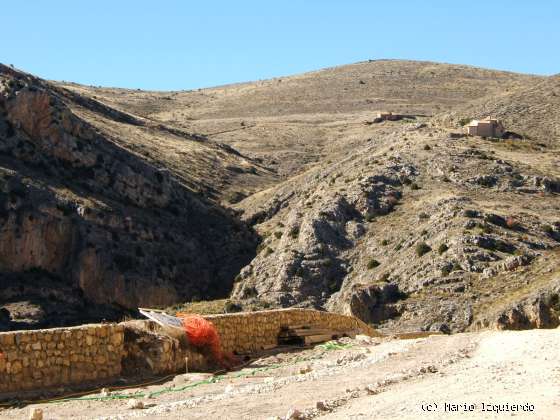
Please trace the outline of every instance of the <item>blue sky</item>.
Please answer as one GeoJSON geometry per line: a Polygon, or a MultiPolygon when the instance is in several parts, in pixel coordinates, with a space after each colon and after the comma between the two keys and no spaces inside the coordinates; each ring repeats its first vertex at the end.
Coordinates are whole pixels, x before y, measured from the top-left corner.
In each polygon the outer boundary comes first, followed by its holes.
{"type": "Polygon", "coordinates": [[[50,79],[75,81],[86,84],[160,90],[188,89],[281,76],[370,59],[414,59],[466,64],[528,73],[545,74],[560,73],[560,1],[552,0],[531,1],[507,0],[482,1],[422,0],[379,1],[341,0],[214,1],[134,0],[56,1],[27,0],[3,2],[0,11],[2,38],[0,45],[0,61],[50,79]]]}

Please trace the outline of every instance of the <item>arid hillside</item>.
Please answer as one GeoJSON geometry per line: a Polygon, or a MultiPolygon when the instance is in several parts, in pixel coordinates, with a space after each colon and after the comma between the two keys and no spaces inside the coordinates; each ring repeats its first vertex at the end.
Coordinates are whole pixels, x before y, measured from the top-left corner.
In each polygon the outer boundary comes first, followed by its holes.
{"type": "Polygon", "coordinates": [[[0,71],[0,241],[0,300],[3,308],[1,322],[4,328],[63,324],[95,319],[120,317],[124,310],[146,305],[168,305],[178,301],[223,296],[231,289],[234,276],[254,255],[256,237],[250,228],[239,222],[231,211],[221,208],[209,200],[223,179],[230,180],[230,171],[237,175],[243,173],[240,168],[251,167],[251,163],[229,147],[112,109],[90,98],[78,95],[26,74],[1,66],[0,71]],[[175,165],[179,157],[188,171],[175,165]]]}
{"type": "Polygon", "coordinates": [[[61,281],[78,302],[93,301],[111,308],[166,305],[231,296],[230,309],[281,306],[309,306],[353,314],[382,329],[460,331],[494,325],[507,329],[557,325],[560,311],[558,262],[560,242],[557,79],[461,66],[423,62],[383,60],[359,63],[290,77],[190,91],[153,92],[84,86],[71,83],[48,82],[2,66],[0,166],[5,173],[3,235],[7,235],[0,250],[0,267],[9,281],[2,287],[6,321],[24,319],[28,307],[36,319],[61,296],[48,294],[61,281]],[[459,121],[488,114],[503,119],[507,129],[525,136],[517,140],[489,139],[462,136],[459,121]],[[378,109],[403,115],[398,121],[373,122],[378,109]],[[43,250],[53,236],[60,245],[43,250]],[[27,296],[27,283],[40,300],[27,296]]]}
{"type": "Polygon", "coordinates": [[[556,75],[536,83],[530,84],[524,88],[493,97],[480,99],[467,104],[450,113],[441,116],[442,122],[458,125],[471,118],[481,118],[489,115],[502,119],[510,129],[530,139],[538,140],[542,143],[558,147],[558,140],[560,136],[560,75],[556,75]]]}
{"type": "Polygon", "coordinates": [[[352,113],[390,108],[402,113],[434,113],[445,107],[452,107],[480,97],[514,90],[541,79],[541,77],[464,66],[414,61],[384,60],[373,60],[299,75],[254,82],[229,85],[213,88],[174,92],[150,92],[105,88],[96,88],[70,84],[76,91],[91,92],[117,108],[127,109],[137,115],[159,120],[176,121],[184,125],[194,121],[213,119],[259,117],[275,117],[283,115],[327,113],[331,114],[352,113]]]}
{"type": "Polygon", "coordinates": [[[190,131],[206,135],[213,140],[226,143],[243,153],[256,158],[283,178],[287,178],[317,164],[323,163],[331,156],[346,155],[347,149],[353,147],[354,135],[363,135],[362,122],[371,118],[376,110],[390,110],[406,114],[434,115],[486,96],[493,96],[529,85],[542,79],[540,77],[462,66],[412,61],[378,60],[337,67],[299,75],[249,83],[244,83],[191,91],[169,92],[149,92],[130,90],[88,87],[72,84],[63,84],[67,88],[96,98],[113,107],[190,131]]]}
{"type": "Polygon", "coordinates": [[[501,323],[508,327],[537,326],[557,321],[557,297],[558,187],[556,150],[534,144],[531,140],[495,141],[453,135],[446,129],[428,123],[384,123],[385,129],[371,130],[362,145],[348,152],[344,159],[314,168],[272,189],[250,197],[237,205],[245,210],[244,219],[254,224],[265,239],[255,260],[241,272],[234,296],[246,300],[266,298],[274,304],[316,306],[352,313],[368,321],[400,329],[423,329],[427,328],[458,329],[501,323]],[[553,291],[539,296],[542,289],[553,291]],[[515,307],[522,300],[524,308],[515,307]]]}

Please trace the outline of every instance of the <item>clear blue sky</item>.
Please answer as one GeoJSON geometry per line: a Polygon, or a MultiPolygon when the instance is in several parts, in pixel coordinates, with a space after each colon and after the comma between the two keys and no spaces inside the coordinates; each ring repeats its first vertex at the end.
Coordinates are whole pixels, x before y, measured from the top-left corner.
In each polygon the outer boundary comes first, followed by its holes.
{"type": "Polygon", "coordinates": [[[451,0],[384,1],[334,0],[218,1],[128,0],[49,0],[3,1],[0,10],[0,61],[49,79],[68,80],[86,84],[162,90],[187,89],[280,76],[365,60],[382,58],[415,59],[466,64],[528,73],[547,74],[560,73],[560,0],[469,0],[460,2],[451,0]]]}

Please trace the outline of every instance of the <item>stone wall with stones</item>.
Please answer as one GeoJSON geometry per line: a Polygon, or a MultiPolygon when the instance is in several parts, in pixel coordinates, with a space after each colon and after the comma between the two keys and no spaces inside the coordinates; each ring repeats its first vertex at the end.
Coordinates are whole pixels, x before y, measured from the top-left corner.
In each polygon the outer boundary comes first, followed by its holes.
{"type": "Polygon", "coordinates": [[[138,377],[177,373],[184,373],[186,369],[190,371],[207,371],[212,365],[205,358],[203,353],[194,348],[189,348],[184,331],[180,330],[163,328],[154,322],[146,320],[133,320],[122,323],[125,327],[124,342],[124,353],[122,363],[123,368],[122,375],[126,377],[138,377]]]}
{"type": "Polygon", "coordinates": [[[124,339],[124,327],[119,324],[92,324],[75,327],[25,331],[6,332],[0,333],[0,395],[19,391],[34,390],[68,385],[106,382],[121,375],[121,363],[124,339]]]}
{"type": "MultiPolygon", "coordinates": [[[[280,309],[274,310],[216,315],[205,315],[216,327],[220,336],[223,351],[230,353],[250,353],[274,347],[278,344],[278,335],[283,327],[297,325],[307,325],[342,332],[353,332],[376,336],[380,334],[357,318],[338,314],[305,309],[280,309]]],[[[214,361],[204,356],[205,350],[188,347],[183,330],[165,329],[149,320],[135,320],[123,323],[125,329],[123,367],[123,376],[136,377],[185,372],[185,368],[191,371],[206,371],[215,368],[214,361]]]]}
{"type": "Polygon", "coordinates": [[[278,335],[283,327],[301,325],[309,325],[321,328],[330,329],[334,331],[347,332],[352,331],[372,336],[380,336],[378,332],[360,320],[354,317],[328,312],[305,309],[291,309],[286,309],[204,316],[215,325],[219,333],[223,350],[227,352],[246,353],[254,352],[264,349],[272,348],[278,344],[278,335]]]}
{"type": "MultiPolygon", "coordinates": [[[[116,324],[94,324],[75,327],[40,330],[7,332],[0,333],[0,399],[11,397],[18,392],[51,389],[58,387],[86,387],[90,384],[109,384],[120,376],[138,377],[184,372],[187,358],[190,371],[205,370],[212,366],[212,361],[205,358],[204,351],[188,347],[181,330],[168,331],[147,320],[139,320],[116,324]]],[[[278,336],[283,327],[298,325],[308,325],[344,333],[354,332],[375,336],[380,334],[357,318],[338,314],[305,309],[281,309],[265,311],[204,316],[216,326],[221,338],[222,348],[225,352],[250,353],[274,347],[278,344],[278,336]]]]}

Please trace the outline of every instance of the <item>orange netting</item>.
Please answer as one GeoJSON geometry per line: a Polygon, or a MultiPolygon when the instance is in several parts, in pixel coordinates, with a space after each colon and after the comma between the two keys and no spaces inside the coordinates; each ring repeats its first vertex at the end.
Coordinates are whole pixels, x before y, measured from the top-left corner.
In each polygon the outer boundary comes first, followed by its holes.
{"type": "Polygon", "coordinates": [[[223,367],[230,367],[234,363],[234,359],[232,355],[227,355],[222,352],[221,347],[220,338],[217,330],[213,323],[196,314],[177,313],[176,316],[181,319],[189,344],[200,349],[207,350],[215,361],[223,367]]]}

